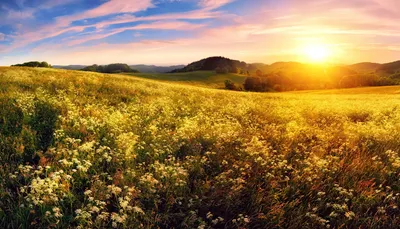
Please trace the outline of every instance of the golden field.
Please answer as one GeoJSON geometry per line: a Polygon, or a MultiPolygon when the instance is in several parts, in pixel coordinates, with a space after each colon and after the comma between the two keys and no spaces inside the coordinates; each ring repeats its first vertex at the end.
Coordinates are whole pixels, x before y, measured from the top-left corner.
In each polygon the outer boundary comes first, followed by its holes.
{"type": "Polygon", "coordinates": [[[64,70],[19,68],[0,68],[0,228],[279,228],[397,228],[400,223],[400,87],[358,88],[354,89],[281,93],[250,93],[219,90],[147,80],[131,76],[109,75],[64,70]]]}

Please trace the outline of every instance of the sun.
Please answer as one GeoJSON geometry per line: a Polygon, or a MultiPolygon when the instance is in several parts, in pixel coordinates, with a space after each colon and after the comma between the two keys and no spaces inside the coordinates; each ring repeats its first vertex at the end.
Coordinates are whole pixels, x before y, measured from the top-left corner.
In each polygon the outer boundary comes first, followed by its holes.
{"type": "Polygon", "coordinates": [[[317,62],[321,63],[322,62],[326,62],[330,56],[331,56],[332,52],[328,45],[322,44],[309,44],[303,48],[303,52],[304,54],[310,62],[317,62]]]}

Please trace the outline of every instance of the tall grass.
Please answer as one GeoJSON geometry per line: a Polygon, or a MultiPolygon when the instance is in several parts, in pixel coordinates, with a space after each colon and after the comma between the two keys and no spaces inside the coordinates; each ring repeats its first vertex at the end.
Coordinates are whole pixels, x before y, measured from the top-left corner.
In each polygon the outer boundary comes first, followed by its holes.
{"type": "Polygon", "coordinates": [[[7,228],[398,228],[400,195],[400,96],[394,94],[332,94],[266,94],[230,92],[157,82],[131,77],[46,69],[0,68],[0,157],[2,161],[0,168],[0,227],[7,228]]]}

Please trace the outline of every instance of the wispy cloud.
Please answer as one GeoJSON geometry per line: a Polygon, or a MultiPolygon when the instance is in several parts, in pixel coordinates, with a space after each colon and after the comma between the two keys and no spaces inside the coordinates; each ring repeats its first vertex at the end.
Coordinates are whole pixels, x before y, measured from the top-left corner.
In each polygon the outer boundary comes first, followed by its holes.
{"type": "MultiPolygon", "coordinates": [[[[134,0],[130,1],[120,0],[111,0],[93,9],[72,15],[60,17],[56,18],[56,23],[47,25],[41,28],[31,31],[27,31],[18,35],[15,44],[10,49],[22,47],[30,43],[57,36],[71,31],[80,32],[87,28],[94,27],[101,28],[112,25],[144,21],[159,21],[184,19],[188,20],[205,19],[221,16],[221,13],[217,12],[210,12],[206,10],[197,10],[181,13],[170,13],[158,15],[136,17],[131,14],[126,14],[144,10],[155,6],[148,0],[134,0]],[[84,19],[95,18],[109,15],[118,15],[108,20],[101,20],[93,24],[78,26],[71,26],[71,23],[84,19]]],[[[143,25],[133,28],[127,28],[109,32],[110,36],[126,30],[137,29],[162,29],[159,25],[151,23],[147,25],[143,25]]],[[[169,29],[173,28],[178,30],[184,27],[191,28],[198,28],[200,25],[189,25],[189,23],[176,22],[162,25],[164,27],[168,25],[169,29]]],[[[107,35],[101,34],[94,34],[92,39],[84,38],[81,40],[94,40],[108,37],[107,35]]],[[[71,44],[82,44],[76,41],[71,44]]]]}
{"type": "Polygon", "coordinates": [[[200,6],[205,8],[208,9],[215,9],[232,2],[236,0],[200,0],[199,3],[200,6]]]}
{"type": "Polygon", "coordinates": [[[95,18],[108,15],[124,13],[132,13],[148,9],[148,8],[153,7],[152,0],[128,0],[130,1],[122,0],[112,0],[107,2],[106,2],[98,7],[84,12],[68,16],[65,16],[57,18],[57,22],[58,26],[67,26],[74,21],[85,19],[95,18]]]}
{"type": "Polygon", "coordinates": [[[143,30],[183,30],[181,31],[199,29],[205,26],[204,24],[193,24],[185,22],[179,21],[169,21],[165,22],[161,21],[156,22],[134,26],[115,29],[103,34],[89,34],[86,36],[80,38],[74,39],[68,42],[67,45],[72,46],[82,44],[89,41],[98,40],[109,37],[113,35],[121,33],[126,31],[143,30]]]}
{"type": "MultiPolygon", "coordinates": [[[[343,55],[339,61],[352,61],[358,57],[385,60],[393,57],[395,52],[400,52],[398,42],[400,35],[400,26],[397,22],[400,18],[400,0],[351,0],[345,1],[323,0],[287,0],[275,1],[253,0],[156,0],[93,0],[96,4],[79,8],[64,8],[72,11],[63,16],[55,15],[43,25],[36,27],[23,26],[10,33],[2,31],[13,42],[2,53],[11,53],[15,50],[25,50],[31,57],[47,55],[58,63],[84,63],[91,62],[104,63],[117,61],[135,63],[179,63],[211,55],[224,55],[249,61],[264,62],[271,62],[278,57],[284,60],[294,58],[296,48],[304,42],[313,38],[323,40],[353,55],[343,55]],[[364,54],[370,50],[370,55],[364,54]],[[51,44],[46,42],[52,40],[51,44]]],[[[80,5],[79,0],[48,0],[47,8],[42,4],[34,9],[24,8],[20,10],[11,9],[4,15],[10,15],[11,21],[36,21],[35,13],[63,5],[67,6],[80,5]]],[[[26,3],[21,0],[18,4],[25,8],[26,3]]]]}

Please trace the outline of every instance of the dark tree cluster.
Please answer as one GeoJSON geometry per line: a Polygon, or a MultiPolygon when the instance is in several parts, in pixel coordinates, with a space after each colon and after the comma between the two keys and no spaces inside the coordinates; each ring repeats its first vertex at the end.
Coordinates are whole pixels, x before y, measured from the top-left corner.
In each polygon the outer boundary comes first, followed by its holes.
{"type": "Polygon", "coordinates": [[[81,70],[86,71],[87,71],[103,73],[138,73],[138,71],[134,69],[133,69],[126,64],[122,64],[118,63],[117,64],[103,65],[93,65],[86,67],[81,70]]]}
{"type": "Polygon", "coordinates": [[[271,90],[270,88],[269,82],[267,78],[255,77],[247,77],[243,86],[246,91],[262,92],[266,92],[271,90]]]}
{"type": "Polygon", "coordinates": [[[22,67],[37,67],[50,68],[52,67],[49,63],[45,62],[33,61],[29,61],[31,62],[26,62],[22,64],[18,64],[14,65],[11,66],[22,67]]]}
{"type": "MultiPolygon", "coordinates": [[[[276,91],[277,92],[284,91],[307,90],[326,89],[363,87],[372,86],[383,86],[400,84],[400,72],[391,72],[393,75],[383,74],[378,72],[362,73],[343,67],[337,67],[339,66],[319,68],[314,66],[307,66],[288,68],[286,64],[286,68],[277,68],[265,73],[260,70],[253,71],[249,77],[247,77],[243,85],[243,89],[247,91],[260,92],[276,91]]],[[[229,84],[225,83],[225,88],[231,90],[236,90],[237,86],[230,83],[229,84]]]]}
{"type": "Polygon", "coordinates": [[[225,89],[230,90],[239,91],[243,91],[243,89],[239,84],[239,86],[234,83],[233,81],[229,80],[225,80],[224,85],[225,83],[225,89]]]}
{"type": "Polygon", "coordinates": [[[181,69],[178,69],[171,72],[173,73],[182,72],[205,71],[215,71],[219,74],[236,73],[242,73],[246,71],[248,67],[247,63],[235,60],[233,60],[223,57],[211,57],[195,62],[194,62],[181,69]]]}

